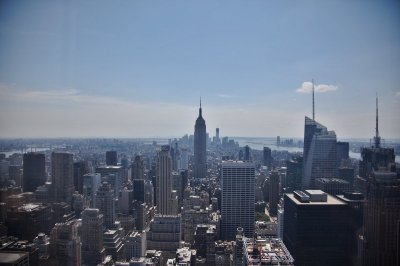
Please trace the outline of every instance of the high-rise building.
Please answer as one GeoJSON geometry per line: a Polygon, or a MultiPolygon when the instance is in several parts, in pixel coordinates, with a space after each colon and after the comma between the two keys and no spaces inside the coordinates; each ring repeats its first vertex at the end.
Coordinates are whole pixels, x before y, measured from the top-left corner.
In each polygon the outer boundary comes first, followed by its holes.
{"type": "Polygon", "coordinates": [[[302,185],[303,165],[303,157],[296,157],[291,160],[286,161],[286,191],[291,192],[295,190],[300,190],[302,185]]]}
{"type": "Polygon", "coordinates": [[[345,180],[336,178],[319,178],[315,179],[315,185],[316,189],[318,189],[335,196],[337,195],[346,193],[351,191],[352,190],[350,184],[350,183],[345,180]]]}
{"type": "Polygon", "coordinates": [[[274,216],[277,215],[279,199],[279,191],[280,177],[279,172],[275,171],[272,171],[270,174],[269,179],[270,177],[269,194],[269,213],[274,216]]]}
{"type": "Polygon", "coordinates": [[[157,209],[159,214],[165,215],[172,214],[173,210],[172,209],[172,193],[171,195],[172,187],[172,180],[171,176],[172,170],[172,162],[169,150],[170,150],[169,144],[162,146],[157,159],[157,175],[156,173],[157,183],[156,191],[157,197],[157,209]]]}
{"type": "Polygon", "coordinates": [[[118,164],[118,160],[117,153],[116,151],[106,151],[106,165],[112,166],[116,166],[118,164]]]}
{"type": "Polygon", "coordinates": [[[98,209],[88,209],[83,210],[82,215],[81,240],[82,242],[82,260],[85,265],[96,265],[102,262],[104,256],[103,237],[103,216],[98,209]]]}
{"type": "Polygon", "coordinates": [[[132,165],[132,179],[144,179],[144,160],[142,155],[136,155],[134,161],[132,165]]]}
{"type": "Polygon", "coordinates": [[[52,230],[50,236],[50,247],[51,265],[74,266],[81,266],[81,243],[78,231],[78,223],[74,221],[70,221],[65,223],[57,223],[52,230]]]}
{"type": "Polygon", "coordinates": [[[200,102],[199,115],[197,119],[196,119],[194,135],[194,167],[193,176],[196,178],[204,178],[207,176],[206,153],[206,143],[207,139],[206,132],[206,125],[205,121],[202,116],[201,100],[200,102]]]}
{"type": "Polygon", "coordinates": [[[269,167],[271,166],[272,160],[271,149],[268,147],[264,147],[263,150],[263,165],[269,167]]]}
{"type": "Polygon", "coordinates": [[[115,204],[114,193],[112,189],[110,184],[106,182],[103,182],[99,188],[96,194],[96,203],[95,207],[99,209],[99,210],[103,215],[104,226],[107,228],[112,228],[114,225],[115,220],[116,216],[115,211],[115,204]]]}
{"type": "Polygon", "coordinates": [[[304,191],[295,191],[292,193],[285,194],[284,205],[284,220],[283,241],[293,257],[296,265],[301,266],[305,265],[309,266],[316,265],[351,265],[352,259],[351,249],[354,232],[351,232],[350,224],[352,219],[352,212],[349,206],[344,202],[320,190],[308,190],[304,191]]]}
{"type": "Polygon", "coordinates": [[[73,158],[72,154],[68,153],[63,153],[53,152],[51,156],[52,178],[51,176],[53,191],[53,196],[56,202],[62,202],[71,203],[72,195],[74,190],[73,175],[73,158]]]}
{"type": "Polygon", "coordinates": [[[252,162],[232,161],[223,161],[221,165],[221,180],[222,194],[221,217],[221,228],[222,238],[226,240],[235,240],[236,228],[242,227],[245,235],[249,237],[253,236],[254,229],[255,207],[255,166],[252,162]]]}
{"type": "Polygon", "coordinates": [[[24,192],[34,192],[38,186],[42,186],[46,182],[45,161],[45,155],[40,153],[34,153],[30,152],[32,153],[27,153],[23,155],[23,188],[24,192]]]}
{"type": "Polygon", "coordinates": [[[400,259],[400,175],[395,163],[394,148],[386,148],[381,146],[378,125],[378,99],[376,99],[376,134],[374,138],[374,146],[369,148],[363,148],[361,151],[362,160],[359,165],[360,169],[359,173],[366,183],[366,192],[364,210],[364,231],[365,247],[364,252],[363,265],[399,265],[400,259]]]}
{"type": "Polygon", "coordinates": [[[96,193],[101,184],[101,176],[98,172],[93,174],[87,174],[83,176],[83,196],[84,196],[86,200],[90,202],[90,207],[94,208],[96,205],[96,193]]]}
{"type": "Polygon", "coordinates": [[[250,148],[247,144],[245,147],[244,158],[245,161],[250,161],[250,148]]]}
{"type": "Polygon", "coordinates": [[[76,162],[73,164],[74,184],[75,191],[78,191],[81,195],[83,192],[83,176],[89,172],[88,169],[87,165],[85,161],[78,161],[80,162],[76,162]]]}
{"type": "Polygon", "coordinates": [[[337,163],[338,167],[340,166],[343,160],[348,160],[349,158],[349,143],[347,142],[342,142],[338,141],[337,144],[337,163]]]}
{"type": "Polygon", "coordinates": [[[125,245],[125,257],[127,261],[134,257],[143,257],[145,256],[146,248],[146,238],[145,233],[137,231],[133,231],[128,235],[126,236],[125,245]]]}
{"type": "Polygon", "coordinates": [[[337,157],[337,143],[335,131],[328,131],[326,127],[307,117],[305,117],[305,125],[303,157],[303,180],[302,184],[304,188],[313,188],[314,184],[315,178],[336,178],[338,174],[337,157]]]}
{"type": "Polygon", "coordinates": [[[158,250],[163,252],[167,258],[171,258],[175,257],[175,253],[177,249],[181,247],[180,245],[181,233],[181,216],[163,215],[156,215],[150,224],[150,230],[146,233],[147,243],[147,250],[158,250]]]}

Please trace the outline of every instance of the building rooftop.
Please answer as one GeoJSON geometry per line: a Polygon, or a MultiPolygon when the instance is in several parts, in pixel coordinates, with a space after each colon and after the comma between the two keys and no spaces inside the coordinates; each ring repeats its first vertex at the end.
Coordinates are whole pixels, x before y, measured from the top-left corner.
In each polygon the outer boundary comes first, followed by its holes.
{"type": "MultiPolygon", "coordinates": [[[[327,200],[322,202],[320,201],[313,201],[303,202],[297,199],[293,193],[288,193],[285,195],[295,203],[298,205],[346,205],[346,203],[328,194],[326,194],[327,196],[327,200]]],[[[308,193],[311,190],[307,190],[308,193]]],[[[319,189],[318,191],[320,191],[319,189]]]]}
{"type": "Polygon", "coordinates": [[[332,184],[330,183],[345,184],[349,184],[349,182],[345,180],[336,178],[317,178],[316,181],[318,181],[322,183],[328,183],[332,184]]]}
{"type": "Polygon", "coordinates": [[[244,246],[245,256],[247,265],[294,265],[294,260],[284,244],[281,239],[277,238],[262,238],[259,237],[255,240],[250,238],[246,238],[244,246]]]}
{"type": "Polygon", "coordinates": [[[17,262],[24,257],[26,257],[28,253],[24,252],[0,252],[0,262],[6,264],[13,264],[17,262]]]}

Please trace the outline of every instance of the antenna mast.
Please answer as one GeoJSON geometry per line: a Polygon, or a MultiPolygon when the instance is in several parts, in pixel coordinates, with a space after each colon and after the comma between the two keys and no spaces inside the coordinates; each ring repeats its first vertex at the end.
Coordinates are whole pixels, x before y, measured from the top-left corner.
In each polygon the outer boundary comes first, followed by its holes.
{"type": "Polygon", "coordinates": [[[315,108],[314,93],[314,79],[312,79],[312,117],[315,122],[315,108]]]}
{"type": "Polygon", "coordinates": [[[379,126],[378,120],[379,122],[378,115],[378,97],[376,93],[376,126],[375,131],[376,129],[374,140],[375,148],[379,148],[380,146],[380,142],[379,129],[378,124],[379,126]]]}

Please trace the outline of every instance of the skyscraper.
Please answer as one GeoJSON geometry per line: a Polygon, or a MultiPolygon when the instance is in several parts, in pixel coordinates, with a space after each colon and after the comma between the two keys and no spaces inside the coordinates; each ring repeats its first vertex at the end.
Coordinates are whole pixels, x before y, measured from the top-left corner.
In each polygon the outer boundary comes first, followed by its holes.
{"type": "Polygon", "coordinates": [[[362,160],[360,163],[360,176],[366,181],[366,193],[364,209],[364,231],[365,247],[364,252],[363,265],[399,265],[400,261],[400,179],[399,171],[396,169],[394,149],[390,148],[381,147],[378,125],[378,99],[376,99],[376,134],[374,138],[374,146],[369,148],[364,148],[361,150],[362,160]]]}
{"type": "Polygon", "coordinates": [[[134,161],[132,165],[132,179],[144,179],[144,163],[143,156],[141,155],[136,155],[134,161]]]}
{"type": "Polygon", "coordinates": [[[235,238],[237,228],[242,227],[246,237],[252,237],[254,230],[255,196],[255,166],[252,162],[232,161],[223,161],[221,165],[221,180],[222,194],[221,217],[221,228],[222,238],[226,240],[234,240],[235,238]]]}
{"type": "Polygon", "coordinates": [[[206,156],[206,140],[207,142],[206,133],[206,125],[205,121],[202,116],[201,100],[200,102],[199,115],[197,119],[196,119],[194,135],[194,169],[193,174],[195,178],[205,178],[207,173],[206,156]]]}
{"type": "Polygon", "coordinates": [[[72,154],[68,153],[63,153],[53,152],[51,158],[52,158],[51,162],[52,168],[52,178],[51,176],[53,191],[53,195],[54,199],[58,202],[62,202],[71,203],[72,195],[74,190],[73,177],[73,158],[72,154]]]}
{"type": "Polygon", "coordinates": [[[115,215],[115,206],[114,193],[112,189],[110,184],[106,182],[103,182],[99,188],[96,194],[96,203],[95,207],[99,209],[99,210],[103,215],[104,226],[107,228],[112,228],[114,225],[116,213],[115,215]]]}
{"type": "Polygon", "coordinates": [[[50,249],[51,261],[50,265],[75,266],[81,266],[81,243],[78,231],[78,223],[74,221],[70,221],[66,223],[57,223],[52,230],[50,236],[50,249]]]}
{"type": "Polygon", "coordinates": [[[353,217],[351,217],[351,210],[346,203],[334,197],[319,190],[307,190],[305,191],[295,191],[289,194],[285,194],[284,203],[284,221],[283,240],[286,246],[289,250],[295,261],[295,265],[301,266],[324,265],[351,265],[352,251],[352,244],[351,240],[354,233],[349,226],[353,217]]]}
{"type": "Polygon", "coordinates": [[[118,161],[117,156],[117,152],[115,151],[106,151],[106,165],[112,165],[116,166],[118,161]]]}
{"type": "Polygon", "coordinates": [[[169,145],[162,146],[157,159],[157,166],[156,181],[157,185],[156,189],[157,199],[157,209],[159,214],[165,215],[172,214],[172,197],[171,193],[172,187],[172,180],[171,176],[172,170],[172,162],[170,154],[170,149],[169,145]]]}
{"type": "Polygon", "coordinates": [[[269,179],[270,177],[269,194],[269,213],[274,216],[277,215],[279,198],[279,185],[280,177],[279,172],[275,171],[272,171],[270,174],[269,179]]]}
{"type": "Polygon", "coordinates": [[[270,167],[272,162],[272,160],[271,149],[268,147],[263,147],[263,165],[266,166],[270,167]]]}
{"type": "Polygon", "coordinates": [[[34,153],[30,152],[32,153],[27,153],[23,155],[23,192],[34,192],[38,186],[42,186],[46,182],[45,161],[45,155],[38,153],[34,153]]]}
{"type": "Polygon", "coordinates": [[[307,117],[305,117],[304,146],[303,152],[304,156],[303,180],[302,181],[303,188],[313,188],[315,178],[336,178],[338,173],[337,162],[337,143],[335,131],[328,131],[326,127],[307,117]]]}
{"type": "Polygon", "coordinates": [[[100,263],[103,259],[104,254],[103,239],[103,216],[98,209],[91,209],[87,208],[82,213],[82,227],[81,231],[82,249],[82,260],[85,265],[96,265],[100,263]]]}
{"type": "Polygon", "coordinates": [[[73,164],[74,178],[74,185],[75,191],[78,191],[81,195],[83,192],[83,176],[88,173],[88,169],[87,164],[85,161],[78,161],[80,162],[76,162],[73,164]]]}

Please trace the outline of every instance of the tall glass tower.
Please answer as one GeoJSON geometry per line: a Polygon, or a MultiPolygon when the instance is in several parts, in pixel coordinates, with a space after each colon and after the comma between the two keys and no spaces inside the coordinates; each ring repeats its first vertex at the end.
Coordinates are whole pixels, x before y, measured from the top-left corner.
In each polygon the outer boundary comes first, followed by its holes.
{"type": "Polygon", "coordinates": [[[205,121],[202,116],[201,99],[200,101],[199,115],[196,121],[195,125],[194,140],[194,169],[193,174],[195,178],[205,178],[206,176],[207,171],[206,160],[206,125],[205,121]]]}

